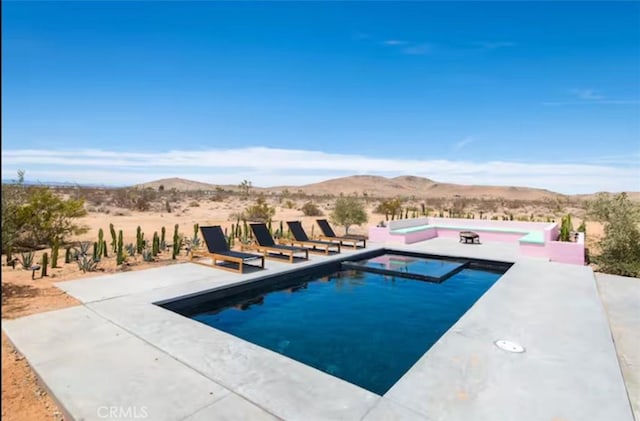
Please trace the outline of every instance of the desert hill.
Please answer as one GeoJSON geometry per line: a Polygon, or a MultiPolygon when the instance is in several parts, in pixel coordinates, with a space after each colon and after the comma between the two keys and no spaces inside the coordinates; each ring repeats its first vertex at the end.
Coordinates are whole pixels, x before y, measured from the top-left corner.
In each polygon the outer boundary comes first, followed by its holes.
{"type": "Polygon", "coordinates": [[[166,178],[132,186],[136,188],[151,188],[155,190],[159,190],[161,186],[167,191],[174,189],[178,191],[214,190],[218,187],[224,188],[226,190],[233,188],[237,188],[237,186],[218,185],[206,183],[180,178],[175,177],[173,178],[166,178]]]}
{"type": "Polygon", "coordinates": [[[392,178],[387,178],[379,176],[349,176],[303,186],[296,188],[310,194],[349,194],[366,192],[369,196],[382,197],[406,196],[451,198],[457,196],[462,196],[478,198],[508,198],[514,200],[538,200],[559,198],[565,196],[547,190],[523,187],[465,185],[446,183],[439,183],[427,178],[412,176],[403,176],[392,178]]]}
{"type": "MultiPolygon", "coordinates": [[[[507,198],[513,200],[536,200],[555,199],[567,197],[561,194],[542,189],[523,187],[468,185],[445,183],[440,183],[427,178],[412,176],[401,176],[392,178],[370,175],[353,175],[300,186],[280,186],[264,188],[252,186],[252,192],[280,193],[286,190],[293,193],[302,192],[308,195],[348,195],[355,194],[373,197],[387,197],[404,196],[450,198],[458,196],[478,198],[507,198]]],[[[159,189],[161,185],[166,190],[175,189],[181,191],[206,190],[214,190],[218,187],[228,190],[239,190],[238,185],[219,185],[206,183],[178,178],[168,178],[140,184],[134,187],[159,189]]]]}

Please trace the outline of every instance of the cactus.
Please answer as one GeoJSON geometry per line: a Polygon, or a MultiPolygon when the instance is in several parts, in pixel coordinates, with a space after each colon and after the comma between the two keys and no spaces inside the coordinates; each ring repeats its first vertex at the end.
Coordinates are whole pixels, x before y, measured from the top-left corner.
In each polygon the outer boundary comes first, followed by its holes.
{"type": "Polygon", "coordinates": [[[273,236],[272,225],[272,220],[273,219],[269,218],[267,223],[267,227],[270,234],[271,235],[273,236]]]}
{"type": "Polygon", "coordinates": [[[160,243],[162,246],[163,249],[165,244],[166,245],[165,237],[166,231],[166,230],[164,226],[161,228],[161,232],[160,243]]]}
{"type": "Polygon", "coordinates": [[[280,237],[282,237],[284,232],[283,226],[283,222],[282,219],[279,223],[279,229],[280,237]]]}
{"type": "Polygon", "coordinates": [[[197,224],[194,224],[194,237],[193,237],[194,239],[198,237],[199,228],[199,224],[195,223],[197,224]]]}
{"type": "Polygon", "coordinates": [[[94,261],[98,261],[99,259],[99,255],[98,253],[100,252],[98,242],[94,242],[93,245],[93,254],[92,256],[94,261]]]}
{"type": "Polygon", "coordinates": [[[51,256],[51,267],[53,268],[57,268],[58,266],[59,243],[59,240],[56,238],[53,243],[52,247],[51,256]]]}
{"type": "Polygon", "coordinates": [[[102,249],[104,241],[104,233],[102,228],[100,228],[98,232],[98,246],[97,255],[99,259],[103,254],[104,253],[102,249]]]}
{"type": "Polygon", "coordinates": [[[160,244],[159,238],[157,232],[154,232],[152,243],[152,254],[155,258],[159,252],[159,242],[160,244]]]}
{"type": "Polygon", "coordinates": [[[65,250],[65,263],[67,264],[71,262],[71,249],[70,247],[66,247],[65,250]]]}
{"type": "Polygon", "coordinates": [[[123,241],[123,232],[121,229],[118,234],[117,248],[116,251],[117,255],[116,256],[117,261],[117,265],[122,265],[124,262],[123,241]]]}
{"type": "Polygon", "coordinates": [[[246,244],[248,240],[249,236],[249,232],[248,234],[249,229],[246,220],[243,220],[243,227],[242,242],[246,244]]]}
{"type": "Polygon", "coordinates": [[[102,248],[103,252],[103,257],[107,258],[108,256],[108,252],[106,240],[105,241],[104,239],[102,248]]]}
{"type": "Polygon", "coordinates": [[[577,229],[578,232],[581,232],[586,234],[586,221],[583,220],[582,222],[577,229]]]}
{"type": "Polygon", "coordinates": [[[48,257],[48,253],[44,253],[42,259],[42,268],[41,277],[43,277],[47,276],[48,257]]]}
{"type": "Polygon", "coordinates": [[[111,245],[113,253],[117,253],[117,243],[116,232],[113,224],[111,222],[109,225],[112,239],[111,245]]]}
{"type": "Polygon", "coordinates": [[[136,232],[136,250],[138,254],[141,254],[143,250],[143,236],[140,225],[139,227],[138,225],[136,232]]]}
{"type": "Polygon", "coordinates": [[[427,216],[426,213],[426,207],[425,203],[421,203],[421,213],[423,216],[427,216]]]}
{"type": "Polygon", "coordinates": [[[180,245],[180,240],[178,232],[179,226],[178,224],[175,224],[174,230],[173,241],[172,260],[175,260],[178,255],[179,255],[180,245]]]}

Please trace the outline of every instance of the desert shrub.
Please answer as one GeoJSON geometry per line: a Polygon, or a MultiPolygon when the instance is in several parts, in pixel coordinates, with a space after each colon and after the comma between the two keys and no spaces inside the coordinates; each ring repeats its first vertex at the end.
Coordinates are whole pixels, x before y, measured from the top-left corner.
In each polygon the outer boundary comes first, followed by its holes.
{"type": "Polygon", "coordinates": [[[293,201],[289,200],[287,200],[284,205],[285,208],[289,209],[293,209],[295,207],[295,203],[293,201]]]}
{"type": "Polygon", "coordinates": [[[364,207],[363,203],[354,197],[344,197],[337,199],[331,218],[332,222],[341,225],[345,227],[345,234],[348,234],[348,230],[351,225],[360,225],[368,221],[368,217],[364,207]]]}
{"type": "Polygon", "coordinates": [[[258,222],[266,222],[274,216],[275,212],[275,208],[269,206],[263,196],[259,196],[256,200],[255,204],[247,207],[244,212],[247,220],[258,222]]]}
{"type": "Polygon", "coordinates": [[[302,207],[302,211],[305,216],[321,216],[324,214],[323,213],[319,207],[314,203],[310,201],[305,203],[302,207]]]}
{"type": "Polygon", "coordinates": [[[598,265],[600,270],[607,273],[636,277],[640,276],[640,231],[639,227],[640,219],[640,207],[630,201],[625,193],[621,193],[612,197],[607,194],[599,194],[595,200],[588,205],[589,215],[605,224],[604,232],[605,236],[600,243],[601,253],[593,259],[598,265]]]}
{"type": "Polygon", "coordinates": [[[2,185],[2,240],[3,254],[16,246],[28,248],[35,248],[42,245],[51,245],[57,240],[62,241],[71,234],[81,234],[87,231],[87,228],[76,224],[74,219],[86,215],[83,200],[68,199],[66,200],[55,194],[51,189],[41,186],[23,187],[23,173],[19,173],[20,179],[16,185],[2,185]]]}
{"type": "Polygon", "coordinates": [[[199,207],[200,205],[198,201],[192,201],[189,203],[189,207],[199,207]]]}

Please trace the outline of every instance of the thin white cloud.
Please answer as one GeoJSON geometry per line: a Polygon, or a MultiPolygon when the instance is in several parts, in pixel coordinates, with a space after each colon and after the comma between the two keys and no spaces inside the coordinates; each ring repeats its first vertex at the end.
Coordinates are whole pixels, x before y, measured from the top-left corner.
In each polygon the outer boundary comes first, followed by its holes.
{"type": "Polygon", "coordinates": [[[543,102],[542,105],[547,106],[560,106],[583,105],[636,105],[640,105],[640,100],[596,100],[588,101],[585,100],[581,101],[557,101],[543,102]]]}
{"type": "Polygon", "coordinates": [[[453,149],[456,153],[457,152],[461,150],[473,142],[474,142],[474,138],[470,136],[468,136],[453,145],[453,149]]]}
{"type": "Polygon", "coordinates": [[[432,46],[428,44],[419,44],[415,45],[412,45],[402,49],[402,53],[409,55],[423,55],[430,54],[433,50],[432,46]]]}
{"type": "Polygon", "coordinates": [[[361,32],[355,32],[352,34],[352,38],[355,40],[362,40],[371,38],[371,35],[367,33],[361,32]]]}
{"type": "Polygon", "coordinates": [[[390,46],[395,46],[406,45],[407,43],[407,41],[391,39],[390,40],[386,40],[382,42],[383,45],[390,46]]]}
{"type": "Polygon", "coordinates": [[[57,150],[2,150],[2,179],[15,178],[16,169],[27,170],[27,178],[45,181],[63,181],[80,183],[129,185],[161,178],[178,176],[218,184],[237,184],[243,179],[251,179],[256,186],[299,185],[349,174],[376,174],[388,176],[407,175],[423,176],[442,182],[471,184],[516,185],[544,188],[565,193],[587,193],[604,190],[613,191],[640,191],[640,166],[624,167],[608,164],[542,163],[530,163],[495,161],[485,162],[415,159],[374,158],[362,155],[329,153],[314,151],[253,147],[236,149],[182,150],[148,153],[120,152],[104,150],[61,151],[57,150]]]}
{"type": "Polygon", "coordinates": [[[473,44],[483,49],[489,50],[493,50],[503,48],[507,48],[516,46],[516,43],[507,41],[478,41],[473,44]]]}
{"type": "Polygon", "coordinates": [[[640,105],[640,100],[630,99],[613,99],[607,98],[597,90],[593,89],[572,89],[568,92],[579,100],[563,101],[555,101],[543,102],[542,105],[547,106],[562,106],[585,105],[640,105]]]}
{"type": "Polygon", "coordinates": [[[576,96],[580,99],[585,100],[600,100],[604,99],[604,96],[600,94],[596,90],[592,89],[573,89],[569,91],[571,92],[570,93],[576,96]]]}

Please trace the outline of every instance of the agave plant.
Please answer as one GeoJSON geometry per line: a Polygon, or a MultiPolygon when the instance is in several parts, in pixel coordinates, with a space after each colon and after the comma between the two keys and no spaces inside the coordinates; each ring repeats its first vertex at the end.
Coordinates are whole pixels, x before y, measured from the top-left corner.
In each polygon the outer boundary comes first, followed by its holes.
{"type": "Polygon", "coordinates": [[[142,256],[144,261],[147,262],[151,262],[155,261],[152,250],[148,248],[145,248],[142,252],[142,256]]]}
{"type": "Polygon", "coordinates": [[[82,242],[79,244],[79,248],[77,252],[77,257],[83,257],[89,255],[89,250],[91,246],[91,242],[82,242]]]}
{"type": "Polygon", "coordinates": [[[130,243],[126,245],[125,248],[129,256],[133,257],[136,253],[136,245],[132,244],[134,243],[130,243]]]}
{"type": "Polygon", "coordinates": [[[34,253],[30,251],[31,252],[24,252],[20,254],[20,262],[24,270],[29,270],[33,264],[34,258],[34,253]]]}
{"type": "Polygon", "coordinates": [[[78,259],[77,263],[79,267],[79,269],[83,271],[84,273],[88,272],[92,272],[96,270],[97,268],[98,262],[93,259],[93,258],[86,255],[78,259]]]}

